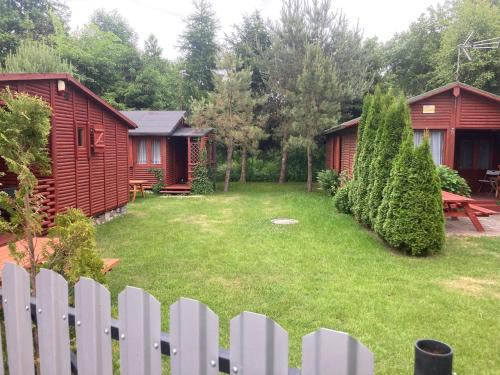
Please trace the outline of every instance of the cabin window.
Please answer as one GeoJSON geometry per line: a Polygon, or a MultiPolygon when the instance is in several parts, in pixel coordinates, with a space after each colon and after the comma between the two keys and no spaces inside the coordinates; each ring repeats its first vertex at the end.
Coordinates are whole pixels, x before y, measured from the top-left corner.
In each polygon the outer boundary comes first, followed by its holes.
{"type": "Polygon", "coordinates": [[[84,145],[84,129],[79,127],[78,129],[77,127],[77,143],[78,147],[83,147],[84,145]]]}
{"type": "Polygon", "coordinates": [[[146,140],[144,139],[140,139],[137,144],[137,164],[147,164],[147,153],[146,140]]]}
{"type": "Polygon", "coordinates": [[[491,145],[490,141],[485,140],[481,140],[479,141],[478,142],[478,156],[477,169],[489,169],[491,166],[492,153],[491,152],[491,145]]]}
{"type": "MultiPolygon", "coordinates": [[[[429,130],[429,140],[432,156],[433,159],[436,165],[443,165],[444,143],[444,132],[440,130],[429,130]]],[[[424,130],[414,130],[414,144],[416,147],[422,144],[424,136],[424,130]]]]}
{"type": "Polygon", "coordinates": [[[160,139],[153,139],[152,144],[151,151],[152,149],[152,156],[151,158],[152,164],[161,164],[161,152],[160,139]]]}
{"type": "Polygon", "coordinates": [[[462,141],[462,142],[460,146],[459,159],[459,168],[462,169],[472,169],[473,165],[473,142],[468,140],[466,141],[462,141]]]}

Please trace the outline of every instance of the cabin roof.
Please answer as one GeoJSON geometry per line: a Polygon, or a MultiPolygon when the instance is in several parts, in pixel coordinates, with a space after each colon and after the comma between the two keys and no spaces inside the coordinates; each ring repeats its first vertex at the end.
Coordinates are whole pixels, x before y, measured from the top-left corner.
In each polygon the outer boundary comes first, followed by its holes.
{"type": "MultiPolygon", "coordinates": [[[[407,101],[408,104],[412,104],[417,102],[431,97],[453,89],[457,87],[464,90],[482,97],[498,102],[500,102],[500,97],[494,94],[474,87],[460,82],[453,82],[448,84],[413,97],[409,98],[407,101]]],[[[346,128],[358,125],[361,117],[358,117],[337,125],[336,125],[331,128],[326,130],[323,134],[328,134],[342,130],[346,128]]]]}
{"type": "Polygon", "coordinates": [[[130,118],[138,125],[137,129],[132,130],[128,133],[132,136],[142,136],[146,135],[167,136],[173,135],[173,134],[182,123],[185,115],[185,111],[122,111],[122,114],[130,118]]]}
{"type": "Polygon", "coordinates": [[[174,137],[201,137],[206,135],[212,131],[213,129],[209,128],[205,129],[196,128],[184,127],[180,127],[171,135],[174,137]]]}
{"type": "Polygon", "coordinates": [[[66,73],[0,73],[0,82],[11,81],[22,81],[45,80],[64,80],[71,83],[86,94],[126,123],[130,128],[135,129],[137,126],[134,121],[127,117],[117,110],[107,102],[89,89],[71,75],[66,73]]]}

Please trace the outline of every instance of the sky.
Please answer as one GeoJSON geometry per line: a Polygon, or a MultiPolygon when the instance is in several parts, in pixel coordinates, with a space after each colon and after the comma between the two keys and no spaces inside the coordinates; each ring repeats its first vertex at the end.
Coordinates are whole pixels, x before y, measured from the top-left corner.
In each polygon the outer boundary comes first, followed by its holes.
{"type": "MultiPolygon", "coordinates": [[[[94,10],[99,8],[103,8],[108,10],[117,9],[139,35],[139,42],[141,46],[151,32],[157,37],[165,58],[176,59],[180,54],[177,48],[179,37],[183,29],[183,21],[193,10],[191,0],[65,0],[66,4],[71,8],[71,26],[73,30],[85,24],[94,10]]],[[[358,23],[363,30],[366,37],[376,36],[382,41],[388,41],[395,33],[405,30],[409,25],[413,21],[430,6],[443,2],[438,0],[333,0],[334,7],[342,9],[352,24],[358,23]]],[[[266,19],[277,20],[280,14],[281,0],[211,0],[220,23],[219,39],[223,38],[225,34],[230,34],[233,26],[241,21],[242,15],[251,13],[256,9],[260,10],[266,19]]]]}

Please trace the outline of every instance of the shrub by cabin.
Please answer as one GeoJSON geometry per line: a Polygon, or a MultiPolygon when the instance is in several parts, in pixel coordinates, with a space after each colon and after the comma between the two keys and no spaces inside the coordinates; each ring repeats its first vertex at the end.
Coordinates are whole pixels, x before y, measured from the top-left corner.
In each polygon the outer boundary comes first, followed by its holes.
{"type": "Polygon", "coordinates": [[[129,132],[130,141],[129,146],[129,166],[130,178],[147,181],[146,187],[150,187],[157,182],[152,169],[160,169],[163,173],[165,186],[163,193],[186,193],[190,192],[194,168],[201,159],[202,153],[206,151],[207,163],[215,165],[215,146],[212,129],[202,129],[192,128],[186,123],[184,111],[124,111],[123,114],[134,121],[138,127],[129,132]]]}
{"type": "MultiPolygon", "coordinates": [[[[417,146],[422,142],[424,131],[429,130],[431,150],[435,163],[445,165],[457,170],[461,176],[465,178],[475,192],[479,187],[479,180],[485,176],[487,170],[500,168],[500,97],[462,83],[455,82],[409,99],[408,103],[411,108],[412,127],[414,131],[414,141],[417,146]]],[[[352,171],[356,149],[357,129],[359,117],[336,126],[326,131],[326,167],[338,171],[352,171]]]]}
{"type": "MultiPolygon", "coordinates": [[[[45,229],[52,225],[56,213],[63,211],[69,207],[80,208],[87,216],[95,216],[118,211],[127,204],[129,196],[128,179],[128,130],[137,127],[134,123],[68,74],[0,74],[0,90],[8,87],[13,91],[23,92],[40,97],[49,103],[52,109],[51,128],[49,143],[49,152],[52,162],[52,174],[48,176],[40,176],[37,191],[45,195],[46,199],[44,208],[47,214],[47,219],[44,224],[45,229]]],[[[0,171],[7,173],[0,177],[1,188],[9,192],[17,187],[17,180],[15,175],[7,172],[5,164],[0,159],[0,171]]]]}

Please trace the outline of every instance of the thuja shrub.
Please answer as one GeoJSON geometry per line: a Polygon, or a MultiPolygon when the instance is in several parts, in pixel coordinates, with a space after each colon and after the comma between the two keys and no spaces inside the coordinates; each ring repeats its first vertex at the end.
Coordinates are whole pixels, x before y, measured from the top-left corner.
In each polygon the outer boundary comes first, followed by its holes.
{"type": "Polygon", "coordinates": [[[425,255],[429,253],[440,251],[444,243],[444,219],[440,183],[432,157],[427,136],[422,145],[415,149],[408,147],[408,141],[402,148],[403,157],[398,158],[395,174],[391,174],[391,185],[387,216],[383,225],[383,236],[388,243],[412,255],[425,255]],[[406,162],[406,175],[400,173],[405,167],[401,164],[406,162]]]}
{"type": "Polygon", "coordinates": [[[342,186],[338,189],[333,198],[333,202],[334,206],[338,212],[348,214],[352,214],[349,195],[351,188],[353,182],[349,181],[342,186]]]}
{"type": "Polygon", "coordinates": [[[95,230],[95,225],[92,220],[85,215],[80,209],[70,208],[65,213],[56,215],[55,226],[50,229],[48,234],[50,239],[47,245],[54,251],[50,252],[46,248],[44,252],[46,260],[42,267],[51,269],[65,277],[71,285],[75,284],[81,276],[88,277],[100,282],[104,282],[103,267],[103,263],[96,249],[95,230]]]}
{"type": "Polygon", "coordinates": [[[471,193],[471,189],[464,178],[459,175],[457,171],[450,168],[446,166],[440,165],[436,167],[436,171],[438,175],[440,183],[441,189],[445,191],[469,197],[471,193]]]}

